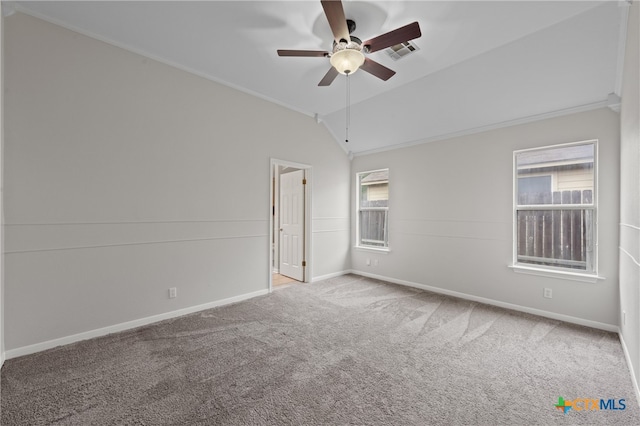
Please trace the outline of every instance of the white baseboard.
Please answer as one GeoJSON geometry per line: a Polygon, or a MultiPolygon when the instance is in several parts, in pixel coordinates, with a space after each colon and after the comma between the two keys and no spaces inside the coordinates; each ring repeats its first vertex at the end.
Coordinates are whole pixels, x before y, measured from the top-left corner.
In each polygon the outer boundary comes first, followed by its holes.
{"type": "Polygon", "coordinates": [[[156,315],[110,326],[43,342],[14,349],[9,350],[5,352],[6,359],[10,359],[43,351],[48,349],[114,333],[124,331],[158,322],[164,320],[178,317],[196,312],[237,302],[268,294],[268,290],[266,289],[224,299],[156,315]]]}
{"type": "Polygon", "coordinates": [[[436,287],[374,274],[353,270],[350,273],[397,284],[421,289],[437,293],[451,296],[467,300],[474,301],[503,308],[527,313],[557,320],[612,332],[619,332],[618,326],[561,314],[495,300],[467,294],[459,292],[436,287]]]}
{"type": "MultiPolygon", "coordinates": [[[[262,295],[268,294],[268,289],[258,291],[182,309],[102,328],[31,345],[9,350],[0,355],[0,361],[34,353],[60,346],[138,327],[200,311],[245,300],[262,295]]],[[[546,311],[494,300],[404,280],[353,270],[347,270],[311,278],[312,283],[352,273],[358,275],[433,292],[522,312],[612,332],[620,333],[617,326],[546,311]]],[[[634,378],[634,385],[640,399],[637,383],[634,378]]],[[[629,357],[623,342],[625,357],[629,357]]],[[[631,364],[627,361],[631,369],[631,364]]]]}
{"type": "Polygon", "coordinates": [[[342,271],[334,273],[324,275],[320,276],[312,277],[311,282],[315,282],[324,280],[348,274],[354,272],[350,270],[345,270],[347,271],[342,271]]]}
{"type": "Polygon", "coordinates": [[[522,306],[466,294],[458,292],[393,278],[354,270],[348,270],[323,276],[315,277],[313,281],[320,281],[324,279],[332,278],[350,273],[397,284],[425,290],[460,298],[518,311],[567,322],[612,332],[616,332],[619,336],[623,350],[624,356],[630,372],[632,383],[636,396],[636,400],[640,403],[640,387],[636,378],[633,366],[628,349],[620,330],[618,326],[593,321],[522,306]]]}
{"type": "Polygon", "coordinates": [[[640,388],[638,384],[633,366],[629,352],[623,336],[621,332],[618,333],[627,365],[629,369],[632,381],[633,386],[636,396],[636,402],[637,400],[640,406],[640,388]]]}

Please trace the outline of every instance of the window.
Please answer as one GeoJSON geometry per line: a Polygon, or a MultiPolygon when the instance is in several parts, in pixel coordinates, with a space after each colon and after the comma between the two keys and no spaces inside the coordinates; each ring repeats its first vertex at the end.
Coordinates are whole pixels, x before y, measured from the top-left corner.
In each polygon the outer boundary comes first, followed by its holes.
{"type": "Polygon", "coordinates": [[[523,177],[518,177],[518,194],[529,193],[548,193],[552,192],[552,186],[551,175],[545,175],[541,176],[523,177]]]}
{"type": "Polygon", "coordinates": [[[514,152],[515,177],[514,206],[514,265],[577,272],[596,273],[596,176],[596,141],[590,141],[514,152]]]}
{"type": "Polygon", "coordinates": [[[388,248],[388,207],[389,185],[389,169],[357,173],[358,210],[357,223],[357,246],[361,247],[378,248],[388,248]]]}

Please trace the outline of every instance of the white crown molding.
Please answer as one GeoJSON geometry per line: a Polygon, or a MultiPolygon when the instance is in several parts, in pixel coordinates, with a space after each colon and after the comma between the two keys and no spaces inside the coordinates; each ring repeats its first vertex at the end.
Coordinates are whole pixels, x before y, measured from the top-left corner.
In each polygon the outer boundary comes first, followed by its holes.
{"type": "Polygon", "coordinates": [[[108,38],[74,26],[31,10],[24,7],[14,2],[2,2],[4,14],[4,3],[10,3],[10,14],[5,14],[6,17],[12,15],[17,11],[52,24],[59,26],[66,29],[136,54],[191,74],[263,100],[312,118],[319,124],[323,124],[336,142],[348,156],[349,150],[333,133],[319,114],[306,111],[259,93],[198,71],[186,66],[149,53],[126,44],[120,43],[108,38]]]}
{"type": "Polygon", "coordinates": [[[621,109],[621,99],[619,95],[615,93],[611,93],[610,95],[609,93],[607,100],[608,104],[608,108],[615,112],[619,114],[621,109]]]}
{"type": "Polygon", "coordinates": [[[13,14],[17,11],[52,24],[108,44],[113,46],[172,67],[196,76],[230,88],[263,100],[309,117],[314,118],[314,113],[302,110],[298,108],[265,95],[245,88],[196,70],[173,61],[158,56],[126,44],[115,41],[107,37],[102,36],[81,28],[74,26],[62,21],[39,13],[31,10],[23,6],[19,3],[15,3],[13,14]]]}
{"type": "Polygon", "coordinates": [[[606,100],[579,106],[520,118],[497,123],[434,136],[429,138],[405,142],[385,147],[362,151],[354,153],[356,157],[389,151],[433,142],[471,135],[484,132],[543,120],[572,114],[594,110],[611,106],[609,98],[606,100]]]}
{"type": "MultiPolygon", "coordinates": [[[[263,100],[309,117],[325,127],[331,136],[349,158],[394,150],[427,143],[458,137],[549,118],[605,107],[609,107],[614,111],[618,112],[615,105],[611,106],[606,101],[533,116],[440,135],[424,139],[409,141],[385,147],[368,150],[353,152],[345,141],[333,132],[320,114],[302,110],[296,107],[264,95],[169,60],[134,47],[91,32],[29,9],[18,2],[8,1],[2,1],[3,16],[11,16],[17,11],[52,24],[122,49],[202,78],[263,100]]],[[[618,58],[616,80],[616,95],[620,92],[622,78],[622,64],[624,60],[624,54],[626,35],[626,24],[629,6],[633,2],[630,0],[620,0],[621,18],[620,40],[618,44],[618,58]]]]}

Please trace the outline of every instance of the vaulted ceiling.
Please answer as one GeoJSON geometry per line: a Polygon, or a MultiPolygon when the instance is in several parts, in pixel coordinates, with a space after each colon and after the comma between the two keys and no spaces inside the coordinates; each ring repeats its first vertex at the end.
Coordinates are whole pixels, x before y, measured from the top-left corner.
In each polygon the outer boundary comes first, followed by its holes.
{"type": "Polygon", "coordinates": [[[423,36],[414,41],[419,50],[396,61],[384,50],[367,55],[397,73],[385,82],[361,70],[349,77],[351,110],[348,143],[344,142],[346,129],[346,77],[341,75],[328,88],[317,85],[330,67],[328,58],[278,57],[276,49],[331,50],[333,37],[319,0],[298,1],[223,1],[15,2],[14,8],[260,97],[316,118],[348,153],[361,154],[468,133],[504,125],[616,103],[623,47],[626,12],[624,1],[342,1],[346,17],[357,22],[353,34],[365,40],[418,20],[423,36]]]}

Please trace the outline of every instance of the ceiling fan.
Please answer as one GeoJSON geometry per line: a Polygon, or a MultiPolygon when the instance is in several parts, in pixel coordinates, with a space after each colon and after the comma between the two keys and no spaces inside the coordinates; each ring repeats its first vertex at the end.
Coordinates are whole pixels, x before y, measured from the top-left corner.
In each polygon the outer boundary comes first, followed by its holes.
{"type": "Polygon", "coordinates": [[[364,53],[370,53],[421,37],[421,33],[418,21],[362,42],[359,38],[350,35],[356,27],[354,20],[346,20],[341,0],[322,0],[321,2],[330,27],[334,36],[333,48],[331,52],[310,50],[277,50],[278,56],[313,57],[328,57],[332,66],[317,86],[327,86],[331,84],[338,74],[352,74],[359,68],[385,81],[394,75],[394,71],[377,62],[365,57],[364,53]]]}

